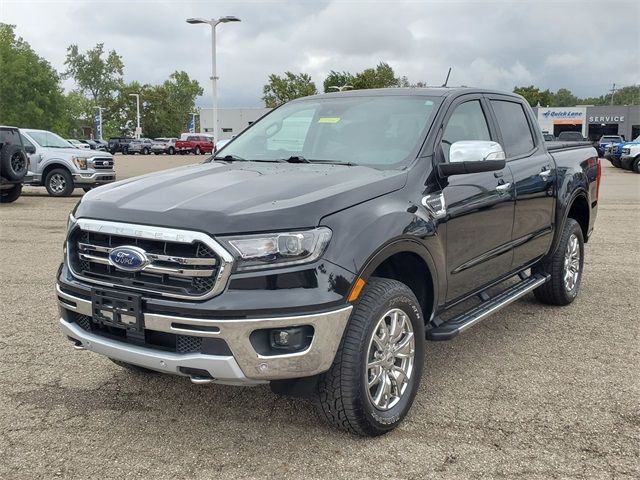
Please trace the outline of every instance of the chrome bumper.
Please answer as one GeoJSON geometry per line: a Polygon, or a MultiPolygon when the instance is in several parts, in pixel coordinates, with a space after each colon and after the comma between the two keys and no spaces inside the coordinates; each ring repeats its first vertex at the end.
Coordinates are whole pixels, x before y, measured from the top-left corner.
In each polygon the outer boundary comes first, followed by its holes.
{"type": "MultiPolygon", "coordinates": [[[[314,375],[328,370],[333,361],[353,306],[347,306],[340,309],[318,314],[256,319],[226,320],[215,320],[144,313],[144,329],[190,336],[219,338],[224,339],[234,356],[221,356],[198,354],[184,354],[170,353],[111,340],[88,332],[73,323],[60,319],[60,324],[65,335],[77,341],[79,346],[115,359],[163,372],[181,375],[179,367],[188,367],[206,370],[217,383],[254,384],[278,379],[299,378],[314,375]],[[315,330],[311,345],[302,352],[277,355],[261,355],[251,346],[250,337],[253,330],[309,325],[315,330]]],[[[92,305],[90,301],[66,293],[56,286],[59,305],[64,309],[84,315],[92,316],[92,305]]]]}
{"type": "Polygon", "coordinates": [[[112,170],[105,170],[105,171],[83,174],[78,174],[78,173],[71,175],[73,176],[74,184],[79,185],[85,184],[106,183],[114,182],[116,179],[116,172],[112,170]]]}

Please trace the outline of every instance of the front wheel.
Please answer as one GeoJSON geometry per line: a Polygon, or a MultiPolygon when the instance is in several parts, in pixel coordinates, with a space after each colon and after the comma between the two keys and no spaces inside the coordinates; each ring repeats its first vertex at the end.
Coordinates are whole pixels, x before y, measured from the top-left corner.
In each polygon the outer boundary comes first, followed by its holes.
{"type": "Polygon", "coordinates": [[[581,227],[575,219],[567,218],[560,241],[551,257],[542,261],[533,268],[535,272],[550,275],[549,281],[534,290],[535,297],[542,303],[561,306],[571,304],[579,292],[582,277],[584,253],[584,241],[581,227]]]}
{"type": "Polygon", "coordinates": [[[0,203],[12,203],[20,197],[22,190],[22,184],[16,184],[9,188],[0,190],[0,203]]]}
{"type": "Polygon", "coordinates": [[[201,153],[201,150],[199,146],[196,146],[195,150],[195,154],[198,155],[202,154],[201,153]]]}
{"type": "Polygon", "coordinates": [[[634,159],[631,170],[635,172],[640,174],[640,156],[639,156],[634,159]]]}
{"type": "Polygon", "coordinates": [[[175,153],[175,149],[172,147],[171,146],[168,150],[169,155],[174,155],[175,153]]]}
{"type": "Polygon", "coordinates": [[[341,429],[365,436],[378,436],[393,430],[403,420],[410,408],[419,386],[423,368],[425,336],[424,323],[420,306],[413,292],[404,284],[395,280],[380,278],[372,278],[365,288],[352,314],[331,368],[319,377],[315,400],[318,414],[331,424],[341,429]]]}
{"type": "Polygon", "coordinates": [[[54,169],[48,173],[45,179],[45,186],[50,196],[57,197],[67,197],[73,192],[74,188],[73,180],[71,174],[66,170],[61,168],[59,169],[54,169]]]}

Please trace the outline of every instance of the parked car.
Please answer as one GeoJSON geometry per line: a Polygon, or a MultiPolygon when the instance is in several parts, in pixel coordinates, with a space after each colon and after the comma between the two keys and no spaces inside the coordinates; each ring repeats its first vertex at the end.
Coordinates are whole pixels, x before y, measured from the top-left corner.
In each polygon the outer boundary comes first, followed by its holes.
{"type": "Polygon", "coordinates": [[[105,141],[101,139],[93,139],[93,141],[96,145],[96,149],[100,151],[108,151],[108,142],[105,141]]]}
{"type": "Polygon", "coordinates": [[[640,136],[639,136],[631,142],[626,143],[622,145],[621,151],[620,164],[621,168],[631,170],[640,173],[640,136]]]}
{"type": "Polygon", "coordinates": [[[559,133],[557,137],[557,141],[564,142],[583,142],[588,140],[579,132],[573,131],[564,131],[559,133]]]}
{"type": "Polygon", "coordinates": [[[135,153],[146,155],[150,154],[151,152],[153,141],[148,138],[142,138],[140,139],[136,139],[131,141],[128,146],[127,153],[130,154],[137,154],[135,153]]]}
{"type": "Polygon", "coordinates": [[[29,159],[22,143],[18,128],[6,126],[0,126],[0,203],[12,203],[20,197],[22,190],[22,186],[28,172],[29,164],[29,159]]]}
{"type": "Polygon", "coordinates": [[[175,150],[182,154],[190,153],[201,154],[212,153],[214,146],[213,137],[199,134],[194,134],[192,135],[188,135],[183,139],[177,140],[175,143],[175,150]]]}
{"type": "Polygon", "coordinates": [[[543,133],[543,137],[544,141],[548,142],[552,141],[556,141],[556,139],[553,134],[547,133],[543,133]]]}
{"type": "Polygon", "coordinates": [[[605,151],[607,146],[622,143],[624,142],[624,137],[619,135],[603,135],[598,141],[596,147],[600,156],[605,156],[605,151]]]}
{"type": "Polygon", "coordinates": [[[76,139],[67,139],[67,141],[73,148],[82,149],[90,149],[90,145],[86,143],[76,139]]]}
{"type": "Polygon", "coordinates": [[[127,153],[128,147],[130,142],[134,140],[133,138],[129,137],[111,137],[108,142],[108,150],[112,155],[119,152],[125,154],[127,153]]]}
{"type": "Polygon", "coordinates": [[[155,154],[159,154],[166,153],[174,156],[176,150],[175,148],[176,138],[168,138],[162,137],[154,139],[151,147],[151,151],[155,154]]]}
{"type": "Polygon", "coordinates": [[[83,188],[86,192],[97,186],[113,182],[116,178],[114,167],[113,156],[108,153],[74,148],[65,140],[54,133],[45,130],[27,129],[19,129],[25,149],[29,153],[31,167],[29,180],[26,184],[37,186],[45,186],[50,196],[61,197],[69,196],[75,188],[83,188]]]}
{"type": "MultiPolygon", "coordinates": [[[[532,291],[541,303],[564,306],[574,301],[580,289],[585,251],[596,218],[601,169],[595,149],[589,144],[544,143],[531,108],[522,96],[470,88],[356,90],[301,98],[275,109],[242,132],[215,157],[200,165],[163,171],[88,193],[70,216],[64,264],[56,276],[61,330],[77,349],[94,350],[130,370],[164,372],[190,377],[194,383],[216,382],[251,385],[269,382],[274,392],[314,397],[319,413],[331,424],[357,434],[375,436],[393,430],[405,417],[419,388],[425,357],[425,340],[446,341],[532,291]]],[[[481,334],[476,340],[494,341],[481,334]]],[[[540,309],[540,319],[550,314],[540,309]]]]}

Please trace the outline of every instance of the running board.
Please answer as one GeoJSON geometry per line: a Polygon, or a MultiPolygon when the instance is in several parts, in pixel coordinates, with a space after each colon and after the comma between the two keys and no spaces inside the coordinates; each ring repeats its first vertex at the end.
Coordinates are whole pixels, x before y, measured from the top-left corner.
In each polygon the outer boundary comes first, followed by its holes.
{"type": "Polygon", "coordinates": [[[427,331],[426,336],[427,340],[436,341],[450,340],[466,329],[483,320],[487,317],[506,306],[516,301],[525,295],[546,282],[550,277],[547,275],[537,274],[528,277],[492,298],[488,298],[479,305],[468,311],[443,323],[442,324],[427,331]]]}

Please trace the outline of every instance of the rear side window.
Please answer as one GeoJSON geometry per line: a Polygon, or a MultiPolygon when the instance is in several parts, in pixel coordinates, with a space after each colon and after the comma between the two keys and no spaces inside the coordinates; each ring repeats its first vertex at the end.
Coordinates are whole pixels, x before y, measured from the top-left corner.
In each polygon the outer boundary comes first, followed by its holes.
{"type": "Polygon", "coordinates": [[[521,104],[515,102],[495,100],[491,100],[494,112],[497,117],[498,125],[502,134],[505,152],[508,157],[514,157],[528,153],[534,148],[534,140],[526,116],[525,112],[521,104]]]}

